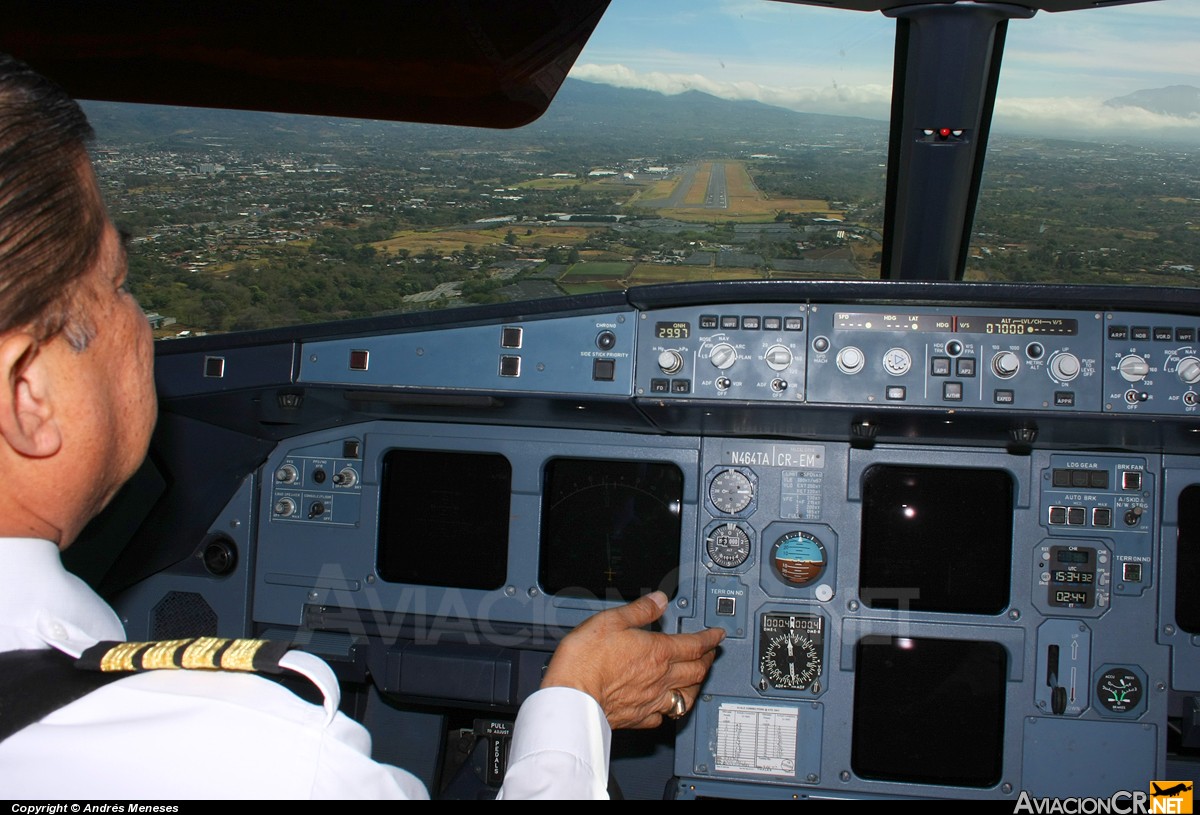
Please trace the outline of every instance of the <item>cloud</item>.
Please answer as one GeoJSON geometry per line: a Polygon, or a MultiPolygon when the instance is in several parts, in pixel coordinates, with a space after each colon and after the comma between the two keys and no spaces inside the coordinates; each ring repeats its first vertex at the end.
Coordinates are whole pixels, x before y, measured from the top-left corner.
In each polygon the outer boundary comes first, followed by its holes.
{"type": "Polygon", "coordinates": [[[1179,117],[1154,113],[1138,107],[1115,107],[1106,105],[1102,100],[1067,97],[1045,97],[1041,98],[1002,98],[997,101],[993,125],[996,130],[1011,130],[1036,133],[1049,137],[1060,135],[1136,135],[1193,140],[1200,138],[1200,116],[1179,117]]]}
{"type": "Polygon", "coordinates": [[[875,84],[833,84],[823,87],[773,86],[747,81],[716,80],[698,73],[640,72],[620,64],[601,65],[587,63],[575,65],[570,74],[573,78],[620,87],[656,91],[670,96],[694,90],[728,100],[751,100],[798,111],[859,116],[886,119],[890,108],[891,87],[875,84]]]}

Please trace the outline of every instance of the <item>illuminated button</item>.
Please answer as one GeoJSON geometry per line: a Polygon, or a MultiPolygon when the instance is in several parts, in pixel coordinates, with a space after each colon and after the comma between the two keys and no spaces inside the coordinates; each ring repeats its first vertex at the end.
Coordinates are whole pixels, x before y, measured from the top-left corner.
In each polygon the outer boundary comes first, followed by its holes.
{"type": "Polygon", "coordinates": [[[519,327],[502,327],[501,348],[518,349],[522,347],[523,337],[523,328],[519,327]]]}
{"type": "Polygon", "coordinates": [[[784,323],[784,330],[789,331],[802,331],[804,327],[804,322],[803,317],[786,317],[784,323]]]}
{"type": "Polygon", "coordinates": [[[1049,509],[1049,523],[1052,525],[1065,525],[1067,521],[1067,508],[1063,506],[1051,506],[1049,509]]]}
{"type": "Polygon", "coordinates": [[[720,319],[721,328],[727,330],[735,330],[739,328],[740,320],[738,316],[722,316],[720,319]]]}
{"type": "Polygon", "coordinates": [[[349,366],[350,370],[364,371],[368,370],[369,360],[369,351],[365,350],[350,350],[349,366]]]}
{"type": "Polygon", "coordinates": [[[782,326],[782,319],[779,317],[763,317],[763,329],[769,331],[779,331],[782,326]]]}
{"type": "Polygon", "coordinates": [[[1069,507],[1067,511],[1068,525],[1084,525],[1086,522],[1086,509],[1083,507],[1069,507]]]}
{"type": "Polygon", "coordinates": [[[1052,475],[1052,483],[1055,488],[1065,488],[1070,486],[1070,481],[1071,471],[1066,469],[1054,469],[1052,475]]]}
{"type": "Polygon", "coordinates": [[[946,382],[943,386],[943,399],[947,401],[961,401],[963,398],[963,385],[959,382],[946,382]]]}
{"type": "Polygon", "coordinates": [[[756,316],[746,316],[742,318],[742,330],[758,330],[760,327],[760,318],[756,316]]]}
{"type": "Polygon", "coordinates": [[[1122,325],[1110,325],[1108,328],[1108,338],[1114,340],[1125,340],[1129,338],[1129,331],[1128,326],[1122,325]]]}
{"type": "Polygon", "coordinates": [[[949,376],[951,371],[951,359],[944,357],[932,357],[931,362],[930,374],[934,376],[949,376]]]}
{"type": "Polygon", "coordinates": [[[976,360],[974,358],[966,357],[956,359],[956,375],[960,377],[975,377],[976,360]]]}
{"type": "Polygon", "coordinates": [[[998,389],[994,391],[994,402],[997,404],[1015,404],[1015,396],[1014,391],[1006,389],[998,389]]]}
{"type": "Polygon", "coordinates": [[[615,378],[615,360],[609,359],[598,358],[593,360],[593,381],[613,381],[615,378]]]}
{"type": "Polygon", "coordinates": [[[1142,580],[1142,564],[1133,562],[1126,562],[1122,564],[1122,577],[1125,582],[1140,583],[1142,580]]]}
{"type": "Polygon", "coordinates": [[[1153,339],[1156,341],[1161,341],[1170,342],[1173,340],[1174,332],[1171,327],[1153,327],[1153,339]]]}
{"type": "Polygon", "coordinates": [[[714,329],[718,327],[718,317],[715,315],[701,315],[699,321],[700,328],[705,329],[714,329]]]}
{"type": "Polygon", "coordinates": [[[736,597],[721,596],[717,598],[716,609],[717,616],[736,616],[736,597]]]}
{"type": "Polygon", "coordinates": [[[678,394],[687,394],[691,391],[690,379],[677,379],[671,381],[671,392],[678,394]]]}
{"type": "Polygon", "coordinates": [[[1096,527],[1110,527],[1112,519],[1112,512],[1110,508],[1104,507],[1094,507],[1092,515],[1092,525],[1096,527]]]}
{"type": "Polygon", "coordinates": [[[1122,489],[1127,490],[1140,490],[1142,483],[1142,475],[1140,471],[1126,471],[1122,473],[1122,489]]]}
{"type": "Polygon", "coordinates": [[[1196,338],[1196,332],[1194,328],[1177,328],[1175,334],[1175,339],[1179,342],[1194,342],[1196,338]]]}
{"type": "Polygon", "coordinates": [[[521,357],[505,355],[500,357],[499,375],[505,377],[519,377],[521,368],[521,357]]]}
{"type": "Polygon", "coordinates": [[[1109,485],[1109,475],[1107,471],[1103,470],[1093,470],[1089,472],[1089,481],[1088,486],[1094,489],[1107,489],[1109,485]]]}
{"type": "Polygon", "coordinates": [[[659,378],[651,379],[650,390],[653,393],[666,393],[670,391],[670,380],[659,378]]]}
{"type": "Polygon", "coordinates": [[[886,399],[893,401],[902,401],[906,399],[906,386],[888,386],[885,391],[886,399]]]}
{"type": "Polygon", "coordinates": [[[1131,338],[1134,340],[1150,340],[1150,328],[1145,326],[1135,326],[1131,328],[1131,338]]]}
{"type": "Polygon", "coordinates": [[[1056,391],[1054,395],[1054,405],[1060,407],[1070,407],[1075,405],[1075,396],[1074,392],[1064,391],[1056,391]]]}

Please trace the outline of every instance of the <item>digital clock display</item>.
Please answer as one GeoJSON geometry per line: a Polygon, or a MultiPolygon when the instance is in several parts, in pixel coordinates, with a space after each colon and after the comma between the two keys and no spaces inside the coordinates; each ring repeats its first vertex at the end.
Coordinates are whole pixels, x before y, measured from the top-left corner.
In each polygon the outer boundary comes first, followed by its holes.
{"type": "Polygon", "coordinates": [[[1082,572],[1061,570],[1057,570],[1052,573],[1052,581],[1058,583],[1067,583],[1090,584],[1094,583],[1094,574],[1089,572],[1082,572]]]}
{"type": "Polygon", "coordinates": [[[690,339],[690,322],[656,322],[655,327],[655,338],[660,339],[673,340],[686,339],[690,339]]]}
{"type": "Polygon", "coordinates": [[[1055,605],[1090,605],[1090,594],[1084,591],[1056,590],[1053,593],[1053,601],[1055,605]]]}

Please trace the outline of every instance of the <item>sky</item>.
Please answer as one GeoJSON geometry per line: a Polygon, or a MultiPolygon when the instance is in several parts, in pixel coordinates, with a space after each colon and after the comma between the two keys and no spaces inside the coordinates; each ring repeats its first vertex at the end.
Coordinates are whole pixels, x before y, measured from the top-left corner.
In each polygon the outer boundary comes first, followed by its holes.
{"type": "MultiPolygon", "coordinates": [[[[577,79],[668,93],[699,90],[727,99],[750,99],[802,111],[888,119],[895,22],[879,13],[827,9],[770,0],[614,0],[570,74],[577,79]]],[[[1157,0],[1145,3],[1059,13],[1038,12],[1032,19],[1010,21],[993,127],[997,130],[1101,134],[1140,131],[1159,137],[1200,138],[1200,116],[1183,119],[1105,105],[1103,101],[1143,89],[1180,85],[1200,86],[1200,0],[1157,0]]]]}

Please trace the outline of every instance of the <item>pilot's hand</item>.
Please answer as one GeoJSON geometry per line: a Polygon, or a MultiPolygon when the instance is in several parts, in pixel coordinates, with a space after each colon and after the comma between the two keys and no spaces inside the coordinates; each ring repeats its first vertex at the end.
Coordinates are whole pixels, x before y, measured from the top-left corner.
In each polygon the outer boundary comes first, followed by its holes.
{"type": "Polygon", "coordinates": [[[542,682],[542,687],[565,686],[587,692],[601,705],[612,729],[657,727],[672,708],[676,689],[682,694],[687,711],[694,705],[701,684],[715,657],[715,649],[725,636],[722,629],[709,629],[693,634],[669,634],[646,631],[643,627],[658,619],[666,609],[668,598],[661,592],[654,592],[624,606],[601,612],[589,618],[564,638],[557,648],[542,682]]]}

